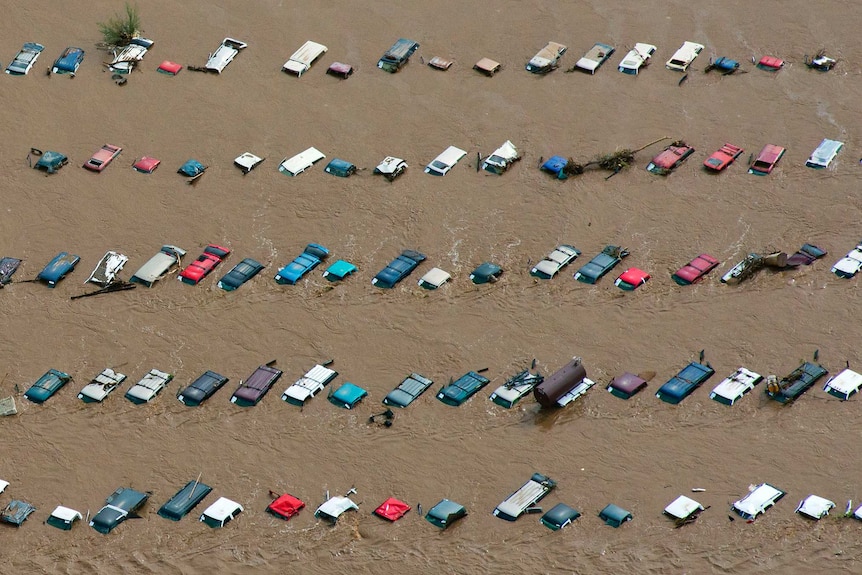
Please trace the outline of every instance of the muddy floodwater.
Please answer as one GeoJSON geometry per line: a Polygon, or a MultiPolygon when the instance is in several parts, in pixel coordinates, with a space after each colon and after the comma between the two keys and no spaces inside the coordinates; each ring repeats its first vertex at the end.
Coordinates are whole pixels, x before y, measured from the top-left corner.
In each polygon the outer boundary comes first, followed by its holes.
{"type": "Polygon", "coordinates": [[[139,1],[144,35],[156,42],[123,86],[113,83],[97,25],[122,9],[121,3],[96,0],[74,9],[22,2],[0,19],[0,62],[5,66],[25,41],[46,46],[29,76],[0,76],[0,255],[23,259],[14,281],[1,290],[0,397],[15,395],[19,414],[0,419],[0,479],[11,482],[0,503],[22,498],[38,508],[20,528],[0,528],[3,573],[459,573],[858,573],[862,523],[841,516],[848,500],[862,501],[862,400],[839,401],[823,392],[823,379],[791,406],[767,399],[763,383],[732,407],[708,399],[710,390],[739,366],[782,377],[813,356],[832,374],[861,365],[860,280],[837,278],[829,269],[862,238],[861,166],[862,47],[859,4],[851,1],[759,3],[623,2],[423,2],[139,1]],[[74,300],[96,286],[82,284],[107,249],[127,254],[126,280],[165,243],[182,247],[188,264],[211,242],[233,250],[226,262],[196,287],[176,282],[176,271],[151,287],[74,300]],[[542,410],[531,395],[507,411],[487,399],[492,390],[532,363],[547,377],[575,356],[580,356],[595,387],[564,409],[542,410]],[[491,512],[536,471],[559,484],[538,506],[571,505],[584,515],[559,533],[541,526],[537,513],[506,523],[491,512]],[[152,494],[140,514],[104,536],[82,522],[65,532],[43,523],[59,503],[93,516],[122,485],[152,494]],[[812,265],[786,271],[765,270],[735,287],[719,283],[720,276],[750,252],[795,251],[807,241],[830,252],[812,265]],[[614,178],[596,169],[562,182],[537,169],[541,161],[557,154],[582,163],[621,148],[635,149],[661,138],[614,178]],[[678,406],[661,402],[654,392],[701,352],[717,373],[678,406]],[[385,426],[368,420],[385,409],[382,398],[412,371],[434,380],[434,386],[385,426]],[[339,377],[301,409],[281,401],[281,392],[313,366],[329,360],[339,377]],[[285,373],[259,405],[241,409],[228,399],[257,366],[272,361],[285,373]],[[763,481],[788,494],[754,524],[730,515],[730,505],[763,481]],[[201,67],[225,36],[248,43],[220,75],[185,69],[173,78],[155,71],[163,60],[201,67]],[[190,515],[176,523],[156,512],[181,486],[198,478],[214,490],[190,515]],[[294,286],[276,284],[272,277],[312,242],[328,247],[330,258],[294,286]],[[443,405],[434,395],[452,378],[487,367],[488,386],[459,408],[443,405]],[[578,282],[571,275],[608,244],[626,247],[631,255],[593,286],[578,282]],[[370,279],[404,249],[418,250],[428,258],[393,290],[374,288],[370,279]],[[185,407],[174,396],[207,369],[231,380],[200,408],[185,407]],[[552,280],[536,280],[529,269],[559,244],[572,244],[583,254],[552,280]],[[84,404],[76,393],[107,366],[129,376],[102,404],[84,404]],[[122,395],[153,367],[175,377],[152,403],[135,406],[122,395]],[[644,169],[652,157],[676,139],[697,151],[665,178],[644,169]],[[61,250],[81,256],[79,266],[53,289],[30,281],[61,250]],[[22,395],[50,367],[70,374],[74,380],[41,406],[22,395]],[[712,254],[721,264],[698,285],[680,287],[670,274],[700,253],[712,254]],[[476,170],[476,162],[510,139],[523,158],[502,176],[476,170]],[[445,497],[466,506],[469,515],[442,532],[419,516],[445,497]],[[246,510],[222,530],[197,522],[200,511],[224,495],[246,510]],[[524,64],[550,40],[569,46],[556,71],[543,76],[525,72],[524,64]],[[682,493],[709,507],[695,522],[677,529],[661,510],[682,493]],[[396,75],[377,69],[376,60],[401,36],[422,45],[396,75]],[[653,375],[645,391],[626,402],[604,391],[611,378],[626,371],[653,375]],[[248,256],[267,268],[235,292],[218,289],[217,279],[248,256]],[[329,49],[300,79],[280,67],[308,39],[329,49]],[[331,526],[312,516],[326,496],[347,493],[360,506],[331,526]],[[635,77],[615,68],[637,41],[657,45],[652,64],[635,77]],[[313,145],[327,158],[294,179],[278,172],[279,162],[313,145]],[[685,79],[663,65],[686,39],[706,46],[685,79]],[[598,41],[617,49],[595,75],[565,72],[598,41]],[[287,523],[265,512],[270,491],[298,496],[307,506],[287,523]],[[788,149],[771,175],[748,175],[748,159],[768,143],[788,149]],[[70,163],[49,177],[27,166],[30,148],[62,152],[70,163]],[[794,513],[797,503],[810,493],[834,500],[837,509],[817,523],[794,513]],[[813,170],[803,164],[823,137],[846,143],[829,169],[813,170]],[[422,168],[451,144],[468,153],[444,178],[425,175],[422,168]],[[706,173],[701,162],[727,141],[746,150],[721,174],[706,173]],[[326,393],[347,381],[369,391],[355,410],[338,409],[326,393]],[[67,45],[87,52],[76,76],[45,73],[67,45]],[[80,166],[106,142],[124,150],[101,174],[80,166]],[[414,507],[393,524],[370,513],[391,495],[414,507]],[[652,279],[632,293],[612,283],[629,266],[648,271],[652,279]],[[392,183],[372,172],[389,155],[405,158],[410,168],[392,183]],[[596,516],[610,502],[631,511],[634,520],[614,530],[596,516]],[[326,281],[321,272],[338,258],[355,263],[357,272],[339,284],[326,281]],[[504,268],[498,282],[475,286],[467,276],[486,260],[504,268]],[[831,72],[809,71],[803,59],[823,48],[839,62],[831,72]],[[416,284],[434,266],[452,273],[452,281],[432,292],[416,284]],[[723,55],[742,63],[735,74],[703,73],[710,59],[723,55]],[[193,186],[175,171],[191,157],[209,167],[193,186]],[[323,166],[337,157],[361,168],[348,179],[326,174],[323,166]],[[232,162],[246,150],[266,160],[245,176],[232,162]],[[471,66],[485,56],[504,65],[494,77],[479,75],[471,66]],[[770,74],[752,64],[766,54],[785,59],[784,69],[770,74]],[[130,165],[145,154],[163,162],[153,174],[136,173],[130,165]],[[324,73],[333,61],[352,64],[356,72],[345,81],[324,73]],[[423,64],[436,55],[455,61],[445,73],[423,64]]]}

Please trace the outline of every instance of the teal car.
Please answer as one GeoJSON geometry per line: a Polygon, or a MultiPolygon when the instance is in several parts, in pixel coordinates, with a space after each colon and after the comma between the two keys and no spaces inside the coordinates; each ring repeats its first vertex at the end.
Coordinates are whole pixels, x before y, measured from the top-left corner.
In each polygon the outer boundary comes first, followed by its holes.
{"type": "Polygon", "coordinates": [[[458,379],[443,387],[437,394],[437,399],[446,404],[452,406],[459,406],[465,402],[489,383],[489,379],[473,371],[472,370],[458,379]]]}
{"type": "Polygon", "coordinates": [[[42,403],[46,401],[71,380],[71,376],[63,372],[54,369],[50,369],[31,386],[24,395],[31,401],[35,403],[42,403]]]}

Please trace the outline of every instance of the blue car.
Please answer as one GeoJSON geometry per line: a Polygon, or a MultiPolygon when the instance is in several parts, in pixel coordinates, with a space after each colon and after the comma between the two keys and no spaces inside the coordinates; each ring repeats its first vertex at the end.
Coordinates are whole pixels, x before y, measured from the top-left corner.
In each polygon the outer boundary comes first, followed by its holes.
{"type": "Polygon", "coordinates": [[[233,291],[237,289],[264,269],[264,265],[251,258],[246,258],[240,262],[218,281],[218,287],[226,291],[233,291]]]}
{"type": "Polygon", "coordinates": [[[704,382],[716,372],[711,366],[695,362],[692,362],[685,367],[675,376],[659,388],[655,396],[668,403],[677,404],[687,397],[704,382]]]}
{"type": "Polygon", "coordinates": [[[275,281],[280,284],[285,284],[294,285],[306,274],[320,264],[322,260],[327,257],[329,253],[328,249],[321,245],[315,243],[311,243],[306,246],[304,251],[289,264],[281,268],[275,276],[275,281]]]}
{"type": "Polygon", "coordinates": [[[372,279],[372,285],[382,288],[392,288],[399,282],[410,274],[420,263],[426,259],[425,255],[419,252],[412,250],[404,250],[400,255],[391,262],[372,279]]]}
{"type": "Polygon", "coordinates": [[[51,71],[56,74],[76,73],[84,57],[84,50],[76,47],[67,47],[64,51],[57,59],[54,64],[51,71]]]}
{"type": "Polygon", "coordinates": [[[31,401],[35,403],[43,403],[52,396],[60,389],[71,380],[71,376],[63,372],[54,369],[50,369],[31,386],[24,395],[31,401]]]}
{"type": "Polygon", "coordinates": [[[72,271],[80,260],[79,256],[71,254],[67,252],[61,252],[50,261],[37,276],[37,279],[46,283],[49,287],[54,288],[59,281],[68,273],[72,271]]]}
{"type": "Polygon", "coordinates": [[[543,163],[540,169],[557,177],[561,177],[563,170],[569,161],[561,156],[556,155],[551,157],[543,163]]]}
{"type": "Polygon", "coordinates": [[[474,371],[470,371],[458,379],[441,388],[437,395],[437,399],[446,404],[452,406],[460,406],[488,384],[490,380],[474,371]]]}

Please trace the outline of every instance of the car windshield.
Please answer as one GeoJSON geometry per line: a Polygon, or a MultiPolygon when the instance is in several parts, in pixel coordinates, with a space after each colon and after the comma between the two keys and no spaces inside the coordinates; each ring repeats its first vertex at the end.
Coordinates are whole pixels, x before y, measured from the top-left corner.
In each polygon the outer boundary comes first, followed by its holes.
{"type": "Polygon", "coordinates": [[[755,169],[768,169],[771,165],[771,163],[767,161],[762,160],[758,160],[751,166],[755,169]]]}
{"type": "Polygon", "coordinates": [[[436,168],[442,170],[448,169],[448,165],[438,160],[434,160],[431,165],[436,168]]]}
{"type": "Polygon", "coordinates": [[[707,161],[708,164],[718,167],[722,164],[721,160],[717,158],[709,158],[707,161]]]}

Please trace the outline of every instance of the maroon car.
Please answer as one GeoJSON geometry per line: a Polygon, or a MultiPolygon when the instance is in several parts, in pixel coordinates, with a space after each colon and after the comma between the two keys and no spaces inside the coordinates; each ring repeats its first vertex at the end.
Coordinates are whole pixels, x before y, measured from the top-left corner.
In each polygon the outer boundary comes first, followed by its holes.
{"type": "Polygon", "coordinates": [[[700,254],[672,275],[672,279],[679,285],[690,285],[699,282],[702,278],[719,264],[718,260],[707,254],[700,254]]]}
{"type": "Polygon", "coordinates": [[[99,172],[103,171],[121,152],[123,148],[105,143],[83,166],[83,167],[89,170],[99,172]]]}
{"type": "Polygon", "coordinates": [[[724,170],[732,163],[743,153],[743,149],[730,143],[726,143],[703,162],[703,165],[710,170],[718,172],[724,170]]]}
{"type": "Polygon", "coordinates": [[[230,249],[213,244],[209,244],[201,255],[178,275],[178,278],[181,282],[192,285],[196,285],[202,280],[220,263],[231,253],[230,249]]]}
{"type": "Polygon", "coordinates": [[[274,384],[281,376],[283,372],[274,367],[275,361],[274,360],[266,364],[259,366],[246,380],[242,381],[234,393],[231,398],[231,402],[242,407],[248,407],[256,405],[261,400],[274,384]]]}
{"type": "Polygon", "coordinates": [[[751,165],[749,169],[749,174],[762,175],[766,175],[772,172],[777,163],[783,156],[786,150],[784,147],[772,144],[767,144],[760,152],[755,160],[751,165]]]}

